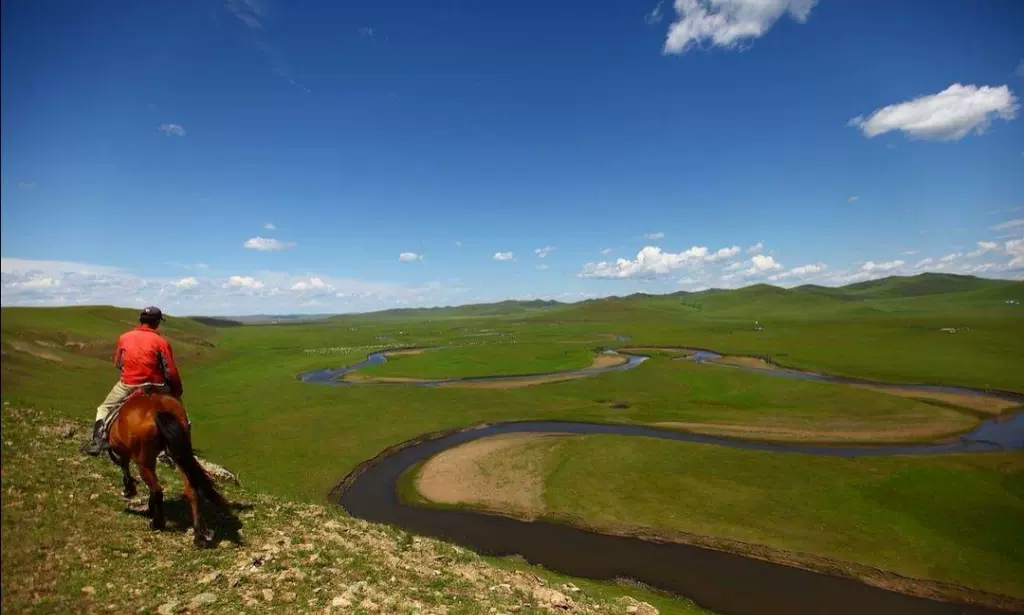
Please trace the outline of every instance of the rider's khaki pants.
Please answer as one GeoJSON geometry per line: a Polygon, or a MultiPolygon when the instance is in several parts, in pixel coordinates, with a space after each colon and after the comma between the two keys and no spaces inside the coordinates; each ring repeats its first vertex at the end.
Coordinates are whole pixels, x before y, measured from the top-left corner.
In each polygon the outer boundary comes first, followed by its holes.
{"type": "MultiPolygon", "coordinates": [[[[122,382],[118,381],[113,387],[104,400],[96,409],[96,421],[103,421],[105,430],[109,427],[110,423],[116,418],[118,411],[132,393],[138,388],[144,386],[150,386],[149,383],[145,383],[136,385],[129,385],[122,382]]],[[[154,385],[155,390],[161,393],[169,393],[169,387],[165,384],[154,385]]]]}

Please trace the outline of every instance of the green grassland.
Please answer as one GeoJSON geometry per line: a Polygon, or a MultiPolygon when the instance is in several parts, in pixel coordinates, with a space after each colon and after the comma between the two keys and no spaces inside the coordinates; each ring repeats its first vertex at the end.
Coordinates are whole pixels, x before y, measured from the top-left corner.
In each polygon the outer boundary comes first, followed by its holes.
{"type": "Polygon", "coordinates": [[[584,347],[540,343],[534,344],[517,344],[482,345],[425,351],[421,354],[389,357],[386,363],[368,367],[360,373],[372,376],[427,378],[434,379],[496,375],[514,375],[528,373],[544,373],[583,368],[588,366],[595,356],[594,352],[584,347]]]}
{"type": "Polygon", "coordinates": [[[501,460],[483,468],[501,477],[502,464],[514,464],[516,456],[543,456],[537,467],[553,468],[544,480],[545,517],[606,531],[651,533],[670,537],[688,534],[761,545],[884,569],[914,578],[943,581],[1024,599],[1024,536],[1019,527],[1024,514],[1024,452],[933,457],[907,456],[849,459],[751,451],[643,438],[592,435],[565,437],[556,448],[549,437],[502,453],[501,460]]]}
{"type": "MultiPolygon", "coordinates": [[[[1024,298],[1024,283],[938,276],[919,276],[838,289],[750,287],[741,290],[594,300],[571,305],[527,302],[332,317],[304,323],[213,327],[185,318],[170,318],[163,328],[179,359],[195,443],[205,455],[236,470],[249,488],[295,500],[318,502],[354,466],[390,446],[425,433],[500,420],[551,419],[647,423],[670,422],[782,427],[812,431],[826,441],[829,433],[855,429],[876,432],[877,440],[922,439],[900,431],[925,426],[930,438],[961,432],[976,424],[976,415],[963,409],[838,385],[783,380],[760,374],[655,356],[636,369],[587,379],[506,390],[371,385],[330,387],[299,382],[295,377],[303,371],[352,364],[381,346],[449,346],[444,349],[396,359],[382,366],[412,377],[479,375],[471,370],[486,364],[489,373],[535,373],[588,364],[598,347],[655,345],[709,347],[732,353],[769,355],[778,363],[842,374],[901,382],[931,382],[1024,391],[1024,310],[1005,301],[1024,298]],[[967,327],[955,335],[939,331],[942,327],[967,327]],[[765,330],[753,331],[756,319],[765,330]]],[[[117,335],[136,323],[135,310],[98,308],[2,309],[2,397],[12,404],[43,409],[56,415],[87,422],[118,375],[109,360],[117,335]]],[[[646,464],[606,468],[616,479],[661,490],[666,474],[691,476],[664,454],[646,464]]],[[[765,484],[800,476],[801,466],[772,463],[765,484]]],[[[906,500],[907,515],[943,518],[943,510],[906,500]]],[[[969,471],[958,475],[965,492],[994,484],[969,471]]],[[[829,466],[837,483],[858,480],[855,466],[829,466]]],[[[817,534],[821,530],[805,515],[794,518],[793,533],[817,534]]],[[[884,516],[865,522],[864,530],[883,528],[884,516]]],[[[992,550],[990,540],[979,535],[975,550],[992,550]]],[[[945,460],[921,460],[921,468],[941,468],[945,460]]],[[[849,509],[849,522],[857,526],[860,509],[849,509]]],[[[1001,514],[997,499],[991,514],[1001,514]]],[[[1007,490],[1019,484],[1007,478],[1007,490]]]]}

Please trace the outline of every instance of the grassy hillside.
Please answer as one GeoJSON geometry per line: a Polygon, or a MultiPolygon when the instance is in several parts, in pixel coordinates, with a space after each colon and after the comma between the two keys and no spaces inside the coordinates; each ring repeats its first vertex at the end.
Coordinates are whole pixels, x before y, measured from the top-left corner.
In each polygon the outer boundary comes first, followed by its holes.
{"type": "MultiPolygon", "coordinates": [[[[0,345],[3,354],[1,391],[5,398],[12,395],[41,404],[77,405],[82,408],[94,408],[117,379],[118,373],[111,363],[118,336],[138,324],[138,310],[104,307],[71,307],[67,308],[2,308],[0,345]]],[[[193,365],[208,363],[217,356],[216,331],[189,318],[168,317],[160,328],[161,333],[170,340],[178,363],[186,377],[193,365]]]]}
{"type": "Polygon", "coordinates": [[[5,405],[2,409],[3,457],[0,561],[3,613],[198,612],[213,614],[325,612],[486,614],[497,611],[540,615],[570,604],[573,612],[611,615],[646,601],[666,615],[697,615],[705,612],[688,601],[647,592],[635,586],[606,584],[566,577],[505,560],[486,559],[451,545],[351,519],[336,507],[290,502],[228,484],[218,486],[234,505],[239,523],[219,523],[220,548],[199,551],[192,546],[186,504],[180,496],[180,474],[161,465],[157,472],[166,489],[167,531],[151,532],[144,516],[146,491],[126,503],[120,496],[120,472],[107,460],[82,457],[69,433],[86,434],[88,423],[56,419],[45,412],[5,405]]]}

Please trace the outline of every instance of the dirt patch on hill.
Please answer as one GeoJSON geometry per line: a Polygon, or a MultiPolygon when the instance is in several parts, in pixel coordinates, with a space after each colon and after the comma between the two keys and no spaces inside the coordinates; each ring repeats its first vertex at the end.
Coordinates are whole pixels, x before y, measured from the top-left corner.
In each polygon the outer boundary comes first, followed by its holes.
{"type": "Polygon", "coordinates": [[[997,415],[1007,409],[1020,405],[1018,402],[992,397],[988,397],[977,395],[925,391],[890,387],[877,387],[869,385],[853,385],[857,387],[885,394],[911,398],[930,399],[979,411],[988,414],[997,415]]]}
{"type": "Polygon", "coordinates": [[[513,434],[480,439],[442,452],[425,463],[416,479],[416,487],[420,495],[433,502],[445,504],[466,504],[490,510],[496,510],[533,520],[545,511],[543,495],[545,473],[543,460],[550,448],[531,444],[547,441],[554,443],[555,436],[548,434],[513,434]]]}
{"type": "Polygon", "coordinates": [[[19,352],[41,359],[53,362],[63,362],[63,358],[53,353],[42,350],[38,347],[31,344],[19,341],[11,341],[9,344],[11,348],[19,352]]]}

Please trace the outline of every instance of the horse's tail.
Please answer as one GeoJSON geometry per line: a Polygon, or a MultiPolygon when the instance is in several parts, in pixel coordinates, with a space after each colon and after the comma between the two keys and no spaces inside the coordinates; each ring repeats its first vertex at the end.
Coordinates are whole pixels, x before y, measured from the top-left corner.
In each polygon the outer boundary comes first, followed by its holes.
{"type": "Polygon", "coordinates": [[[172,412],[158,411],[155,416],[155,423],[168,453],[172,459],[185,475],[191,486],[215,504],[220,506],[227,507],[227,502],[217,490],[209,476],[199,463],[193,452],[190,435],[180,420],[172,412]]]}

